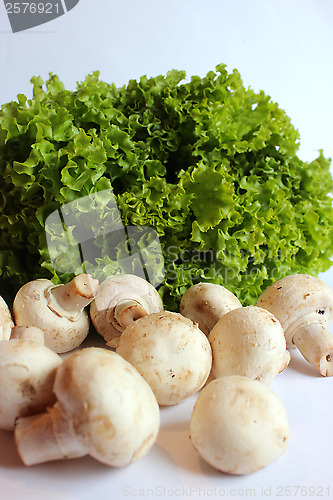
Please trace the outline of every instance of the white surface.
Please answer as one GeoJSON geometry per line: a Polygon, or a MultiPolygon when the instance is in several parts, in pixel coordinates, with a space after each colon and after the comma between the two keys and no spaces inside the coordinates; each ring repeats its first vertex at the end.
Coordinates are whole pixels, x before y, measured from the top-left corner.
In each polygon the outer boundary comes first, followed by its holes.
{"type": "MultiPolygon", "coordinates": [[[[0,104],[16,98],[17,92],[31,96],[30,76],[39,74],[46,80],[50,71],[57,74],[70,90],[89,72],[100,69],[102,79],[121,85],[144,74],[151,76],[162,74],[173,68],[186,70],[188,76],[195,74],[203,76],[221,62],[239,70],[245,84],[257,90],[262,89],[284,108],[301,135],[300,157],[305,160],[315,159],[318,149],[323,149],[326,156],[333,157],[333,101],[332,96],[333,0],[205,0],[178,0],[166,1],[148,0],[96,1],[80,0],[79,4],[67,14],[45,25],[20,33],[12,34],[2,1],[0,5],[0,104]]],[[[195,397],[177,406],[161,409],[161,431],[156,445],[145,458],[127,468],[111,469],[89,458],[25,468],[16,455],[12,433],[0,432],[0,497],[4,500],[92,500],[120,500],[126,498],[250,498],[281,497],[302,498],[333,497],[332,463],[333,459],[332,400],[333,379],[321,377],[294,351],[291,364],[271,385],[286,405],[291,424],[291,438],[287,451],[277,462],[250,476],[234,477],[218,473],[199,459],[188,438],[188,424],[195,397]]],[[[333,269],[320,277],[333,286],[333,269]]]]}

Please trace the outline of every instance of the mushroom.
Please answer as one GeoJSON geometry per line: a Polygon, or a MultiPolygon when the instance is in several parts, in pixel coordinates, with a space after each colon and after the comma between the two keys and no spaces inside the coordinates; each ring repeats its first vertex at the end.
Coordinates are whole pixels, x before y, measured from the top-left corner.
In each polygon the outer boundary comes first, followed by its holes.
{"type": "Polygon", "coordinates": [[[160,419],[159,408],[155,397],[148,385],[135,368],[113,351],[97,347],[90,347],[77,350],[66,357],[57,371],[54,386],[54,391],[58,401],[44,413],[25,418],[20,418],[16,421],[15,432],[15,440],[18,452],[25,466],[61,459],[67,459],[89,455],[107,465],[117,467],[125,466],[144,456],[152,447],[158,434],[160,419]]]}
{"type": "Polygon", "coordinates": [[[223,316],[213,328],[208,337],[211,345],[213,355],[212,372],[216,378],[227,375],[240,375],[249,377],[269,385],[277,374],[287,366],[290,360],[290,354],[286,349],[286,342],[281,324],[273,315],[264,309],[254,306],[248,306],[230,311],[223,316]]]}
{"type": "MultiPolygon", "coordinates": [[[[13,430],[15,421],[17,417],[24,417],[44,411],[47,406],[54,404],[55,398],[53,391],[53,386],[56,369],[61,364],[62,360],[60,356],[39,342],[27,340],[23,337],[19,339],[4,340],[0,342],[0,429],[5,430],[13,430]]],[[[23,331],[20,332],[22,337],[23,331]]]]}
{"type": "Polygon", "coordinates": [[[45,345],[45,340],[44,333],[40,328],[36,327],[32,327],[14,326],[11,331],[10,337],[10,341],[12,339],[17,339],[30,340],[34,342],[36,342],[40,344],[45,345]]]}
{"type": "Polygon", "coordinates": [[[194,394],[203,387],[210,373],[212,360],[211,349],[207,337],[190,319],[184,317],[178,313],[165,311],[161,313],[154,313],[141,318],[131,324],[123,331],[116,352],[122,356],[128,361],[135,366],[151,387],[160,405],[174,405],[194,394]]]}
{"type": "Polygon", "coordinates": [[[328,324],[333,320],[333,289],[318,278],[307,274],[296,274],[287,276],[275,282],[264,291],[257,301],[257,305],[266,309],[275,315],[279,320],[283,328],[288,348],[297,348],[306,360],[318,370],[322,376],[333,376],[333,336],[327,328],[328,324]]]}
{"type": "Polygon", "coordinates": [[[0,296],[0,340],[8,340],[10,336],[11,330],[14,325],[14,323],[8,306],[4,299],[0,296]]]}
{"type": "Polygon", "coordinates": [[[44,333],[46,346],[58,353],[68,352],[79,346],[87,336],[90,326],[89,315],[84,309],[96,296],[98,289],[98,281],[93,279],[90,275],[81,273],[66,284],[54,285],[49,279],[38,279],[28,282],[20,288],[15,297],[13,305],[14,320],[17,326],[34,326],[40,328],[44,333]]]}
{"type": "Polygon", "coordinates": [[[227,474],[242,475],[253,473],[278,459],[287,448],[290,432],[287,412],[280,398],[266,385],[243,376],[235,375],[216,379],[203,388],[198,397],[193,410],[190,422],[190,438],[193,445],[203,459],[215,468],[227,474]]]}
{"type": "Polygon", "coordinates": [[[106,341],[106,345],[115,349],[119,342],[119,338],[126,327],[134,321],[143,316],[153,313],[163,311],[163,305],[162,300],[156,289],[147,281],[135,275],[127,274],[109,276],[100,286],[99,291],[95,299],[90,306],[90,315],[94,326],[96,330],[106,341]]]}
{"type": "Polygon", "coordinates": [[[221,285],[209,283],[198,283],[190,287],[184,294],[181,299],[180,306],[180,313],[198,324],[199,328],[207,335],[220,318],[226,313],[231,310],[242,307],[242,305],[236,296],[226,288],[221,285]]]}

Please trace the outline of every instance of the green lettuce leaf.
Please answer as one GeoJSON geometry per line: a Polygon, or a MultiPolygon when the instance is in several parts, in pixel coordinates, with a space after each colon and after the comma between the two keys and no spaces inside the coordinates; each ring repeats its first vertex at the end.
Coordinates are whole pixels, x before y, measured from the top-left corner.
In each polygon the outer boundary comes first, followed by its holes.
{"type": "MultiPolygon", "coordinates": [[[[244,305],[253,304],[262,290],[275,280],[288,274],[303,272],[314,274],[327,270],[332,264],[333,215],[330,161],[320,152],[313,163],[302,162],[298,156],[299,136],[286,113],[262,91],[256,93],[250,88],[245,88],[238,71],[228,72],[225,65],[221,64],[204,77],[194,76],[185,81],[185,72],[174,70],[154,78],[142,77],[120,88],[100,80],[98,71],[89,75],[72,91],[66,89],[56,74],[51,74],[45,84],[41,77],[32,77],[32,99],[19,94],[17,100],[3,105],[0,112],[0,293],[13,293],[27,280],[45,276],[58,284],[72,278],[71,268],[80,271],[73,254],[62,254],[56,267],[50,260],[45,231],[45,221],[50,214],[65,204],[106,189],[113,189],[123,225],[152,227],[159,236],[163,252],[163,264],[153,252],[150,263],[159,273],[164,263],[165,277],[159,289],[166,308],[177,311],[181,295],[191,285],[199,281],[207,281],[224,285],[237,295],[244,305]]],[[[94,261],[84,263],[85,267],[97,266],[99,279],[121,271],[119,260],[127,253],[121,244],[109,254],[106,241],[97,240],[105,222],[97,218],[89,229],[103,251],[94,261]]],[[[53,228],[53,238],[57,239],[57,229],[53,228]]]]}

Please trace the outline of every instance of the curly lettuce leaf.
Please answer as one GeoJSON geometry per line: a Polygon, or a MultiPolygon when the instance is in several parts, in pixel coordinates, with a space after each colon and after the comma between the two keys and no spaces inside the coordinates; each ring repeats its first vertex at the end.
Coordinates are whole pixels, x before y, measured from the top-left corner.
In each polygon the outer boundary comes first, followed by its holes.
{"type": "MultiPolygon", "coordinates": [[[[114,190],[123,225],[150,227],[157,231],[163,251],[165,279],[159,289],[167,309],[177,310],[181,295],[193,282],[206,281],[223,284],[238,296],[244,305],[254,303],[263,289],[273,281],[290,273],[303,272],[317,274],[331,267],[333,228],[332,190],[333,185],[329,161],[321,152],[315,161],[308,163],[298,159],[299,136],[286,113],[262,91],[258,93],[245,87],[237,70],[229,73],[222,63],[204,77],[193,76],[186,82],[184,72],[174,70],[154,78],[143,76],[120,88],[100,80],[98,71],[89,75],[72,91],[66,90],[57,75],[51,74],[45,84],[40,77],[32,78],[33,89],[31,100],[19,93],[17,100],[3,105],[0,112],[0,281],[2,289],[14,291],[25,282],[36,277],[49,277],[56,283],[68,281],[72,276],[63,270],[70,268],[71,255],[62,255],[63,263],[56,269],[50,260],[45,233],[45,221],[51,213],[67,203],[106,189],[114,190]]],[[[86,267],[97,265],[100,277],[122,271],[117,258],[125,254],[120,245],[112,256],[105,251],[93,262],[85,262],[86,267]]],[[[97,240],[105,222],[97,218],[90,230],[97,240]]],[[[161,263],[152,257],[152,263],[159,271],[161,263]]]]}

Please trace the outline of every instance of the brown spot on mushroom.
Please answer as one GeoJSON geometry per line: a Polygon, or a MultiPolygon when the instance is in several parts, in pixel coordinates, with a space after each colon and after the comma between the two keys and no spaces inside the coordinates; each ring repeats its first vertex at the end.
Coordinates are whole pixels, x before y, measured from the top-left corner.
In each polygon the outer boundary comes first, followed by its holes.
{"type": "Polygon", "coordinates": [[[201,301],[203,302],[197,302],[194,307],[197,311],[201,312],[202,311],[204,312],[206,310],[208,303],[208,301],[206,300],[201,301]]]}
{"type": "Polygon", "coordinates": [[[36,395],[36,389],[32,383],[28,380],[24,380],[21,385],[21,390],[23,397],[30,398],[28,399],[33,399],[36,395]]]}

